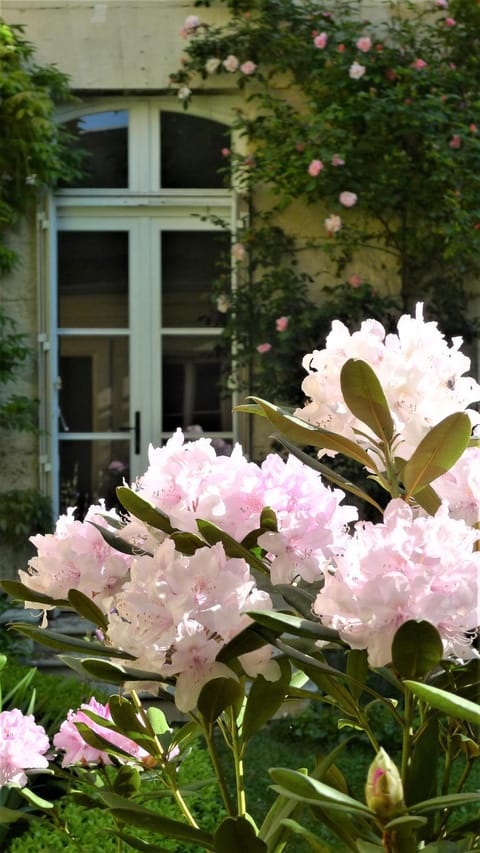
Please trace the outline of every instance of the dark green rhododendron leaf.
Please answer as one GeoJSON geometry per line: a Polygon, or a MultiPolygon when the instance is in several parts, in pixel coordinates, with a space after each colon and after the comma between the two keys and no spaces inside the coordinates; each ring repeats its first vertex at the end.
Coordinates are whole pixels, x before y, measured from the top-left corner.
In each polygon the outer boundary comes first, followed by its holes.
{"type": "Polygon", "coordinates": [[[116,490],[117,497],[121,504],[129,513],[147,524],[168,534],[173,533],[174,530],[167,515],[142,498],[130,488],[125,486],[119,486],[116,490]]]}
{"type": "Polygon", "coordinates": [[[239,702],[243,700],[243,691],[241,685],[237,680],[223,677],[213,679],[205,684],[200,692],[197,705],[198,709],[207,720],[209,722],[214,722],[220,715],[223,711],[239,702]]]}
{"type": "Polygon", "coordinates": [[[441,661],[443,654],[443,646],[441,638],[436,628],[425,620],[418,621],[414,620],[409,620],[399,627],[394,637],[392,645],[392,665],[402,678],[416,678],[424,676],[433,670],[441,661]]]}
{"type": "Polygon", "coordinates": [[[379,438],[387,445],[392,440],[394,433],[394,422],[382,387],[374,371],[365,361],[358,359],[349,359],[343,366],[340,376],[341,389],[346,404],[354,416],[368,426],[374,433],[379,438]]]}
{"type": "Polygon", "coordinates": [[[77,613],[84,618],[106,631],[108,628],[108,622],[105,615],[93,601],[79,590],[75,589],[71,589],[68,593],[68,601],[77,613]]]}
{"type": "Polygon", "coordinates": [[[442,689],[418,682],[407,680],[404,683],[416,696],[426,702],[432,707],[442,712],[448,716],[468,722],[478,726],[480,725],[480,704],[476,703],[457,695],[442,689]]]}
{"type": "Polygon", "coordinates": [[[291,676],[291,667],[288,659],[282,659],[277,661],[280,668],[280,678],[275,681],[267,681],[261,674],[253,681],[248,696],[242,726],[242,738],[245,743],[266,723],[271,719],[284,701],[287,695],[291,676]]]}
{"type": "Polygon", "coordinates": [[[246,817],[228,817],[220,824],[215,833],[215,853],[266,853],[267,849],[266,843],[259,839],[251,822],[246,817]]]}
{"type": "Polygon", "coordinates": [[[471,420],[465,412],[459,412],[448,416],[430,430],[420,443],[404,467],[402,477],[407,494],[407,498],[413,496],[427,485],[450,469],[463,453],[469,443],[471,431],[471,420]]]}
{"type": "Polygon", "coordinates": [[[379,473],[373,460],[361,446],[357,445],[354,441],[324,429],[317,428],[302,420],[291,415],[280,408],[262,399],[253,397],[275,429],[292,442],[305,446],[311,446],[340,453],[358,462],[370,470],[379,473]]]}

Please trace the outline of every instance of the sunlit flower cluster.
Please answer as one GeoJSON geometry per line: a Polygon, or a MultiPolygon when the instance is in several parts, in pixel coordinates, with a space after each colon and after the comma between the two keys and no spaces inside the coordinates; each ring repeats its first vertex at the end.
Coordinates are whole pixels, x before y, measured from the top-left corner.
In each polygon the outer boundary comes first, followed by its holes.
{"type": "MultiPolygon", "coordinates": [[[[334,321],[324,349],[315,351],[304,357],[303,364],[308,374],[301,387],[310,401],[295,413],[300,418],[368,445],[368,441],[353,431],[359,429],[369,431],[346,407],[341,390],[340,381],[341,368],[348,359],[357,358],[366,361],[374,370],[384,389],[394,420],[396,431],[401,441],[399,454],[407,458],[430,429],[447,415],[463,410],[480,399],[480,386],[473,378],[464,376],[470,365],[470,359],[460,352],[461,338],[456,338],[449,344],[434,322],[424,322],[423,306],[418,303],[415,316],[405,315],[400,318],[396,334],[387,334],[383,326],[376,320],[364,320],[359,331],[352,334],[342,322],[334,321]]],[[[468,408],[472,424],[478,423],[478,413],[468,408]]]]}
{"type": "Polygon", "coordinates": [[[480,552],[472,550],[480,534],[463,521],[450,518],[447,504],[441,506],[434,516],[415,516],[413,509],[400,499],[395,499],[386,507],[382,524],[359,523],[345,550],[334,560],[335,570],[325,575],[325,585],[317,597],[314,608],[325,624],[338,630],[341,636],[352,648],[367,649],[371,666],[381,666],[390,663],[393,637],[400,625],[410,620],[426,620],[436,627],[443,641],[445,657],[452,656],[462,659],[479,656],[472,644],[480,618],[480,552]]]}

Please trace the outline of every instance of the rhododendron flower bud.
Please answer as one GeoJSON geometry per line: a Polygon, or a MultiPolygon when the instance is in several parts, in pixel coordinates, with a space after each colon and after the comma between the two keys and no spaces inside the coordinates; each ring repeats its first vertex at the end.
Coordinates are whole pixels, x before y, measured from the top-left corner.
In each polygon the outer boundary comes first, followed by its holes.
{"type": "Polygon", "coordinates": [[[258,66],[252,61],[247,61],[240,65],[240,71],[244,74],[248,76],[253,74],[258,66]]]}
{"type": "Polygon", "coordinates": [[[285,332],[288,327],[289,319],[287,316],[283,316],[276,319],[276,330],[279,332],[285,332]]]}
{"type": "Polygon", "coordinates": [[[205,65],[205,69],[207,73],[211,74],[215,73],[221,64],[221,59],[214,57],[207,59],[205,65]]]}
{"type": "Polygon", "coordinates": [[[228,72],[233,73],[238,70],[240,64],[238,58],[234,55],[230,54],[223,62],[223,66],[228,72]]]}
{"type": "Polygon", "coordinates": [[[356,80],[360,79],[364,75],[366,71],[366,67],[355,61],[352,64],[349,69],[349,74],[350,78],[356,80]]]}
{"type": "Polygon", "coordinates": [[[320,49],[324,49],[326,46],[328,39],[328,35],[324,32],[322,32],[314,37],[314,44],[316,48],[320,49]]]}
{"type": "Polygon", "coordinates": [[[44,769],[48,767],[48,761],[45,754],[49,748],[50,744],[44,728],[36,724],[33,715],[24,715],[18,708],[0,712],[0,787],[12,783],[22,787],[26,785],[28,780],[25,771],[31,769],[44,769]]]}
{"type": "Polygon", "coordinates": [[[358,198],[356,194],[352,192],[348,191],[343,191],[339,197],[339,201],[344,207],[348,208],[353,207],[356,203],[358,198]]]}
{"type": "Polygon", "coordinates": [[[356,45],[357,49],[364,53],[368,52],[371,48],[372,44],[371,40],[368,36],[364,36],[357,39],[356,45]]]}
{"type": "Polygon", "coordinates": [[[308,174],[313,177],[316,177],[323,170],[324,166],[321,160],[315,159],[310,162],[308,169],[308,174]]]}
{"type": "Polygon", "coordinates": [[[380,748],[374,760],[369,767],[365,789],[365,797],[367,805],[373,810],[384,824],[406,811],[404,800],[403,786],[399,772],[397,768],[383,748],[380,748]]]}
{"type": "Polygon", "coordinates": [[[261,344],[260,344],[256,347],[257,351],[261,354],[265,354],[271,350],[272,346],[270,343],[266,342],[261,344]]]}
{"type": "Polygon", "coordinates": [[[332,214],[324,220],[325,227],[329,234],[333,234],[338,232],[342,227],[342,221],[340,217],[336,214],[332,214]]]}

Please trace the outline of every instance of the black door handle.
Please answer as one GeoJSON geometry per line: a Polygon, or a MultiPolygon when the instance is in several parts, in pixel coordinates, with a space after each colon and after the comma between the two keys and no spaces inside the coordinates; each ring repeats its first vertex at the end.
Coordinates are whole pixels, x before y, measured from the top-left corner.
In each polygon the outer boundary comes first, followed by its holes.
{"type": "Polygon", "coordinates": [[[135,411],[134,416],[134,426],[121,427],[119,431],[134,431],[134,451],[136,455],[140,455],[141,439],[141,411],[135,411]]]}

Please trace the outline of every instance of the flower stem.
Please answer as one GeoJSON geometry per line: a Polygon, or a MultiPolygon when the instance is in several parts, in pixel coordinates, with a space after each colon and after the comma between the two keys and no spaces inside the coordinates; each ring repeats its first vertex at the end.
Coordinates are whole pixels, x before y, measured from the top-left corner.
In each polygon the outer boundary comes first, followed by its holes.
{"type": "Polygon", "coordinates": [[[235,810],[222,768],[219,759],[217,748],[215,743],[213,729],[212,725],[208,723],[204,723],[203,728],[204,735],[210,758],[217,780],[222,797],[227,813],[230,817],[235,816],[235,810]]]}
{"type": "Polygon", "coordinates": [[[246,800],[244,779],[243,758],[243,749],[239,735],[237,723],[234,710],[231,707],[230,712],[232,747],[234,761],[236,782],[237,804],[238,815],[243,816],[246,814],[246,800]]]}

